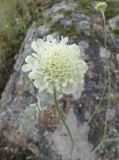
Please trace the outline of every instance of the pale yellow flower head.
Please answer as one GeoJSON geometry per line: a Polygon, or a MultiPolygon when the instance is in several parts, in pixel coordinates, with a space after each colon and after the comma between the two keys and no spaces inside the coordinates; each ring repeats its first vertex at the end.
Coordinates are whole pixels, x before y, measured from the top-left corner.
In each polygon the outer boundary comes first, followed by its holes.
{"type": "Polygon", "coordinates": [[[105,11],[107,6],[106,2],[100,2],[96,4],[95,9],[98,11],[105,11]]]}
{"type": "Polygon", "coordinates": [[[84,82],[84,75],[86,72],[88,68],[87,64],[81,59],[79,45],[78,47],[75,43],[70,45],[66,43],[68,43],[68,39],[66,36],[65,38],[61,37],[61,40],[56,40],[53,36],[49,35],[43,39],[37,39],[36,41],[32,42],[32,47],[34,51],[35,52],[31,55],[27,56],[25,60],[26,64],[24,64],[22,68],[24,72],[30,71],[28,77],[33,80],[34,84],[34,85],[40,92],[45,91],[51,94],[53,93],[53,87],[55,86],[56,89],[58,93],[62,93],[69,94],[73,92],[74,88],[77,84],[83,84],[84,82]]]}

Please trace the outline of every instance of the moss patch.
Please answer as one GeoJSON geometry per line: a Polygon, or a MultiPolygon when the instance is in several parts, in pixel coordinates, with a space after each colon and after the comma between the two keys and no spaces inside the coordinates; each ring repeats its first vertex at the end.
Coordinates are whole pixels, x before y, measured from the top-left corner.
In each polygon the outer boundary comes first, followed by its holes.
{"type": "Polygon", "coordinates": [[[77,9],[82,12],[86,14],[91,14],[95,12],[95,11],[91,3],[91,0],[80,0],[77,4],[76,9],[77,9]]]}
{"type": "Polygon", "coordinates": [[[119,28],[117,28],[113,30],[114,35],[115,33],[116,38],[119,38],[119,28]]]}
{"type": "Polygon", "coordinates": [[[58,31],[59,33],[60,34],[65,36],[69,36],[74,38],[78,36],[79,35],[81,34],[77,31],[76,26],[74,21],[70,26],[64,27],[59,21],[55,23],[51,28],[49,32],[49,33],[53,33],[54,31],[58,31]]]}
{"type": "Polygon", "coordinates": [[[110,19],[118,14],[119,14],[119,1],[109,1],[107,0],[107,6],[108,4],[106,11],[105,15],[106,13],[106,19],[109,20],[110,19]]]}

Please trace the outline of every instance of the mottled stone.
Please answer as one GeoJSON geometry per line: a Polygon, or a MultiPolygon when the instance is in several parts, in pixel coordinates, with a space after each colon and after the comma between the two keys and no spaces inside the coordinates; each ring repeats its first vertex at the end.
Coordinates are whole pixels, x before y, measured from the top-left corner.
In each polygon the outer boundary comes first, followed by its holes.
{"type": "Polygon", "coordinates": [[[61,2],[54,5],[54,6],[47,10],[43,13],[45,19],[47,16],[53,16],[53,14],[59,12],[57,11],[64,10],[65,12],[68,11],[73,11],[75,9],[75,5],[76,4],[72,3],[61,2]]]}
{"type": "MultiPolygon", "coordinates": [[[[91,153],[92,145],[90,142],[97,142],[97,134],[92,134],[95,132],[91,131],[92,138],[89,143],[88,136],[90,131],[89,126],[85,126],[85,120],[88,120],[90,117],[90,113],[96,106],[102,92],[104,87],[104,83],[103,79],[105,72],[103,64],[104,52],[102,54],[102,47],[96,36],[94,36],[94,31],[92,27],[95,23],[98,29],[101,25],[94,21],[94,16],[90,16],[80,12],[76,7],[75,3],[68,3],[62,2],[55,5],[54,6],[43,12],[44,24],[36,28],[34,22],[29,29],[23,42],[20,50],[16,57],[16,62],[14,66],[14,70],[7,84],[2,96],[0,103],[0,131],[5,130],[4,136],[9,140],[19,145],[24,146],[31,150],[36,156],[44,160],[68,160],[70,157],[70,140],[68,135],[58,115],[50,103],[47,110],[41,113],[40,114],[37,105],[37,90],[32,84],[28,78],[28,73],[23,73],[21,68],[24,62],[26,56],[32,53],[31,42],[38,37],[43,37],[48,34],[53,34],[56,36],[61,34],[70,37],[70,43],[77,43],[81,50],[81,55],[86,62],[88,63],[89,69],[85,76],[85,83],[84,87],[78,85],[75,94],[62,97],[60,101],[60,105],[66,116],[66,121],[71,129],[74,139],[75,144],[73,156],[74,156],[74,160],[86,160],[85,158],[91,153]],[[36,107],[36,110],[32,109],[36,107]]],[[[117,40],[111,32],[109,32],[108,37],[108,43],[111,47],[112,44],[117,50],[119,49],[117,40]]],[[[91,160],[96,160],[96,155],[95,153],[91,158],[91,160]]],[[[114,112],[111,116],[115,116],[114,112]]],[[[96,130],[98,133],[97,126],[96,130]]],[[[109,50],[110,53],[110,47],[109,50]]]]}
{"type": "Polygon", "coordinates": [[[117,29],[119,26],[119,15],[118,15],[114,17],[108,21],[109,25],[113,31],[114,30],[117,29]]]}
{"type": "Polygon", "coordinates": [[[108,61],[106,60],[109,59],[110,55],[110,51],[105,49],[106,48],[101,47],[100,50],[100,56],[104,61],[108,61]]]}
{"type": "Polygon", "coordinates": [[[108,120],[112,120],[115,116],[116,115],[116,111],[112,108],[113,109],[108,108],[106,112],[106,115],[108,120]]]}
{"type": "Polygon", "coordinates": [[[119,64],[119,53],[117,53],[116,56],[116,58],[119,64]]]}

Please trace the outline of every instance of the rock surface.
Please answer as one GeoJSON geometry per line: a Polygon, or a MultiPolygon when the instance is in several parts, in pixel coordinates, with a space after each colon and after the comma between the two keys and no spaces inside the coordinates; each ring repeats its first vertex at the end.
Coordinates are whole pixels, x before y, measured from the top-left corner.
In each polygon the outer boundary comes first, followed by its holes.
{"type": "MultiPolygon", "coordinates": [[[[78,10],[76,4],[70,3],[66,3],[62,2],[55,5],[43,13],[43,18],[48,20],[43,22],[45,23],[38,28],[35,27],[35,23],[33,23],[28,31],[19,53],[16,57],[16,62],[14,66],[14,70],[6,86],[5,90],[2,95],[0,103],[0,131],[3,132],[4,137],[9,141],[18,145],[25,147],[31,151],[36,157],[40,157],[41,160],[70,160],[70,150],[71,146],[69,138],[67,133],[56,112],[53,107],[50,107],[45,111],[38,113],[39,120],[36,122],[36,112],[35,108],[37,101],[36,97],[37,91],[32,85],[27,76],[27,73],[22,72],[21,68],[24,63],[25,57],[32,52],[31,46],[31,42],[38,37],[43,37],[48,34],[61,35],[70,37],[70,43],[74,42],[80,45],[81,51],[82,56],[88,64],[89,69],[85,77],[85,85],[82,93],[81,94],[80,87],[75,99],[70,95],[64,97],[60,102],[66,116],[66,120],[71,130],[74,137],[75,147],[74,146],[73,159],[76,160],[87,160],[88,155],[91,160],[96,160],[98,155],[94,154],[90,157],[91,152],[93,145],[96,145],[99,141],[99,134],[100,130],[99,125],[103,127],[103,123],[100,119],[104,117],[103,113],[99,116],[99,122],[92,123],[91,127],[86,125],[86,121],[90,118],[90,114],[94,110],[95,106],[99,103],[104,86],[105,62],[103,54],[104,50],[98,37],[102,34],[102,29],[99,15],[86,15],[78,10]],[[95,20],[99,19],[98,22],[95,20]]],[[[108,45],[111,47],[108,47],[109,52],[112,57],[118,53],[119,53],[119,42],[111,31],[107,25],[108,31],[108,45]]],[[[119,113],[118,104],[117,104],[116,108],[108,110],[109,112],[113,111],[114,114],[109,113],[111,116],[110,120],[115,119],[119,113]],[[118,113],[116,115],[115,109],[118,113]]],[[[118,75],[114,82],[118,85],[118,75]]],[[[119,66],[114,70],[118,72],[117,70],[119,66]]],[[[117,158],[111,160],[118,160],[118,156],[117,158]]],[[[115,67],[112,62],[112,67],[115,67]]]]}

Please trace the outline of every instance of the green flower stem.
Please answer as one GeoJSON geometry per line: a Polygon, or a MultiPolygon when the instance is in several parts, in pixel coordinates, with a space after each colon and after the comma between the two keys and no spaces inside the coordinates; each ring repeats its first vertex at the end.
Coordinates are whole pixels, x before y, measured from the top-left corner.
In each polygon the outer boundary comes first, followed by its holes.
{"type": "MultiPolygon", "coordinates": [[[[103,137],[101,141],[94,150],[93,153],[97,151],[102,144],[104,144],[106,138],[107,124],[108,122],[106,112],[105,114],[105,121],[104,130],[103,137]]],[[[110,65],[108,57],[108,55],[106,54],[107,55],[106,60],[107,58],[107,67],[108,81],[108,94],[112,93],[111,92],[111,76],[110,69],[110,65]]],[[[106,20],[105,15],[103,10],[101,11],[102,15],[104,24],[103,23],[104,27],[104,46],[107,53],[107,41],[106,24],[106,20]]],[[[111,102],[110,97],[109,95],[108,100],[108,107],[110,107],[111,102]]]]}
{"type": "Polygon", "coordinates": [[[102,92],[101,99],[98,104],[97,108],[95,110],[92,114],[90,118],[87,123],[87,125],[89,125],[96,113],[99,111],[102,101],[103,98],[105,93],[106,88],[105,86],[102,92]]]}
{"type": "MultiPolygon", "coordinates": [[[[110,63],[108,57],[108,56],[106,53],[107,57],[106,60],[107,58],[107,66],[108,80],[108,92],[111,93],[111,76],[110,67],[110,63]]],[[[104,23],[104,46],[107,53],[107,38],[106,25],[106,20],[105,16],[104,11],[100,12],[102,13],[102,15],[104,23]]],[[[110,107],[110,97],[108,100],[108,104],[110,107]]]]}
{"type": "MultiPolygon", "coordinates": [[[[111,78],[110,67],[110,63],[108,57],[106,58],[107,60],[107,67],[108,81],[108,93],[110,96],[111,91],[111,78]]],[[[106,24],[106,20],[105,15],[103,9],[101,13],[102,13],[102,14],[104,25],[104,44],[106,52],[107,52],[107,39],[106,24]]],[[[107,123],[108,123],[107,116],[105,116],[105,123],[104,132],[103,139],[107,138],[106,137],[107,123]]],[[[108,97],[108,107],[110,107],[111,101],[110,97],[109,95],[108,97]]],[[[107,53],[106,55],[108,56],[107,53]]]]}
{"type": "Polygon", "coordinates": [[[97,151],[98,151],[99,148],[105,143],[110,143],[119,141],[119,137],[115,138],[105,139],[103,139],[95,148],[91,153],[86,160],[90,160],[91,156],[93,156],[93,154],[97,151]]]}
{"type": "Polygon", "coordinates": [[[103,145],[103,141],[99,143],[94,149],[91,153],[86,159],[86,160],[90,160],[94,153],[103,145]]]}
{"type": "MultiPolygon", "coordinates": [[[[106,20],[105,15],[103,9],[101,12],[102,14],[103,20],[104,24],[103,22],[104,32],[104,46],[107,53],[107,40],[106,27],[106,20]]],[[[108,85],[109,88],[108,89],[110,94],[111,90],[111,86],[110,88],[111,84],[111,79],[110,70],[110,66],[109,62],[108,57],[106,57],[107,61],[107,67],[108,79],[109,87],[108,85]]],[[[87,123],[88,124],[89,124],[97,112],[101,105],[102,101],[102,99],[105,93],[106,87],[103,89],[102,96],[102,97],[99,103],[97,108],[93,113],[91,117],[87,123]]]]}
{"type": "MultiPolygon", "coordinates": [[[[104,24],[103,23],[104,27],[104,46],[107,53],[107,40],[106,25],[106,20],[105,15],[103,10],[101,11],[102,15],[104,24]]],[[[107,67],[108,81],[108,91],[110,95],[111,91],[111,77],[110,68],[110,64],[108,59],[108,55],[106,53],[107,57],[107,59],[106,57],[107,61],[106,64],[107,62],[107,67]]],[[[105,93],[106,87],[103,89],[102,96],[102,97],[99,103],[97,108],[93,113],[91,117],[87,123],[88,124],[89,124],[95,115],[98,111],[101,105],[102,101],[102,99],[105,93]]],[[[105,127],[104,136],[107,128],[107,121],[106,119],[105,127]]],[[[110,102],[111,104],[110,100],[111,101],[109,96],[108,101],[108,107],[110,107],[110,102]]]]}
{"type": "Polygon", "coordinates": [[[104,143],[110,143],[119,141],[119,137],[115,138],[106,139],[105,138],[104,143]]]}
{"type": "Polygon", "coordinates": [[[95,148],[91,153],[86,160],[90,160],[91,156],[97,151],[98,151],[99,148],[105,143],[110,143],[119,141],[119,137],[115,138],[105,139],[103,139],[95,148]]]}
{"type": "MultiPolygon", "coordinates": [[[[89,157],[92,157],[90,156],[94,153],[105,143],[114,141],[114,140],[115,139],[106,139],[107,124],[108,122],[106,112],[105,115],[105,123],[103,137],[101,141],[97,146],[91,153],[89,156],[87,160],[89,159],[89,157]]],[[[108,56],[106,53],[107,58],[106,56],[107,61],[106,64],[107,62],[107,67],[108,81],[108,93],[110,96],[111,90],[111,76],[110,67],[110,63],[108,57],[108,56]]],[[[107,39],[106,24],[106,20],[104,12],[104,10],[102,10],[101,13],[102,13],[103,21],[104,25],[103,23],[104,27],[103,25],[104,29],[104,46],[107,53],[107,39]]],[[[108,106],[109,108],[111,104],[111,100],[109,95],[108,97],[108,106]]],[[[91,116],[91,120],[93,116],[94,118],[94,116],[96,112],[96,110],[93,115],[91,116]]],[[[102,104],[100,102],[100,104],[98,107],[99,110],[99,106],[102,104]]],[[[119,138],[115,140],[116,141],[117,140],[119,140],[119,138]]],[[[104,94],[103,92],[102,94],[104,94]]],[[[89,122],[90,124],[90,121],[89,122]]]]}
{"type": "Polygon", "coordinates": [[[58,104],[56,92],[55,86],[53,89],[53,97],[55,105],[56,110],[58,113],[66,129],[68,133],[72,144],[71,153],[71,160],[72,160],[72,156],[74,147],[74,142],[73,137],[69,128],[65,121],[65,118],[63,112],[60,108],[58,104]]]}

